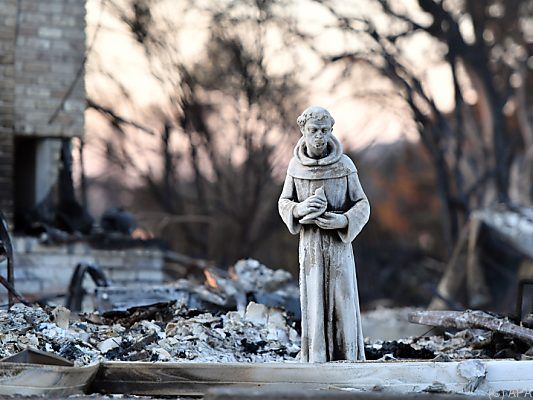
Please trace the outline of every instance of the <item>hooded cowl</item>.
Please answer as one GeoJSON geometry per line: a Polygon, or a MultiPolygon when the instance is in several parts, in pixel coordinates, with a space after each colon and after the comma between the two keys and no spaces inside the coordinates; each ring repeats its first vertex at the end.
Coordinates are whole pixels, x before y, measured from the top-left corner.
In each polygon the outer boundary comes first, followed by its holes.
{"type": "Polygon", "coordinates": [[[317,159],[312,158],[307,155],[306,144],[303,136],[298,142],[294,150],[294,155],[289,165],[287,173],[294,178],[303,179],[316,180],[336,178],[344,177],[356,172],[356,168],[350,158],[343,154],[343,149],[341,143],[332,135],[327,145],[328,151],[328,156],[317,159]]]}

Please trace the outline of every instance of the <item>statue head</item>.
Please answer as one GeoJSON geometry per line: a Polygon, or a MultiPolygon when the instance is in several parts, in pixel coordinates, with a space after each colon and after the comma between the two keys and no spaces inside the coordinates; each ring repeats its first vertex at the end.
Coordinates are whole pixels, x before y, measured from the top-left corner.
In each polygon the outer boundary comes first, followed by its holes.
{"type": "Polygon", "coordinates": [[[309,157],[318,158],[323,157],[327,151],[327,145],[332,134],[332,129],[335,122],[330,113],[324,108],[317,106],[308,107],[298,118],[297,122],[305,141],[309,157]]]}

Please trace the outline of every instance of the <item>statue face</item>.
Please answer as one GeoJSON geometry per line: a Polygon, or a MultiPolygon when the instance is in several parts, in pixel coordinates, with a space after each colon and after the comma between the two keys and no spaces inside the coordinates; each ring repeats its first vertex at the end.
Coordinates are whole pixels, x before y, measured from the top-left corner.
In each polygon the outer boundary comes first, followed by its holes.
{"type": "Polygon", "coordinates": [[[331,122],[328,120],[316,121],[318,120],[309,120],[305,125],[302,131],[306,145],[310,155],[319,156],[323,155],[327,147],[327,144],[330,139],[331,134],[332,130],[331,122]]]}

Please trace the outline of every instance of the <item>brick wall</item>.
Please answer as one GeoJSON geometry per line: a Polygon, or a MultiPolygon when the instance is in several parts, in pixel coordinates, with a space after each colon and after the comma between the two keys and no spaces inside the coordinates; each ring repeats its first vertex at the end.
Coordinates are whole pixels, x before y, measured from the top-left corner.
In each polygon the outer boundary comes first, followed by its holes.
{"type": "Polygon", "coordinates": [[[47,137],[68,136],[66,137],[82,136],[84,128],[85,92],[83,72],[79,77],[69,97],[52,123],[49,120],[74,81],[83,62],[85,51],[85,0],[48,0],[44,1],[28,0],[19,0],[19,22],[15,53],[15,131],[17,135],[34,135],[47,137]]]}
{"type": "Polygon", "coordinates": [[[84,130],[85,89],[83,69],[80,73],[85,54],[85,0],[0,0],[0,208],[12,222],[13,194],[14,136],[51,137],[68,137],[83,136],[84,130]],[[59,106],[61,110],[50,124],[50,120],[59,106]],[[69,92],[68,98],[62,105],[62,99],[69,92]]]}
{"type": "Polygon", "coordinates": [[[0,134],[0,209],[4,214],[9,224],[13,219],[13,143],[13,137],[10,133],[2,132],[0,134]]]}
{"type": "Polygon", "coordinates": [[[14,121],[15,83],[14,79],[15,73],[14,65],[15,55],[15,40],[17,8],[17,0],[3,0],[0,9],[0,208],[6,215],[9,221],[12,216],[12,198],[13,184],[12,180],[13,172],[13,127],[14,121]]]}

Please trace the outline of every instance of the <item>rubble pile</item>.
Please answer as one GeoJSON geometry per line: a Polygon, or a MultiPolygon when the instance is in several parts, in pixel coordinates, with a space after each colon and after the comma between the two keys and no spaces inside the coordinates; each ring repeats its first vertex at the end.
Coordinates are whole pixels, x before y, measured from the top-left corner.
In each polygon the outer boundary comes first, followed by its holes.
{"type": "Polygon", "coordinates": [[[299,335],[287,322],[285,314],[281,311],[250,302],[244,315],[234,312],[218,315],[187,310],[173,304],[167,305],[164,313],[152,313],[153,320],[140,319],[130,324],[113,323],[112,318],[95,315],[89,315],[64,327],[58,326],[51,314],[40,308],[17,304],[8,311],[0,311],[0,357],[10,356],[31,347],[57,354],[72,361],[77,365],[85,365],[99,360],[122,361],[225,362],[268,362],[294,360],[299,350],[299,335]]]}
{"type": "Polygon", "coordinates": [[[66,329],[51,321],[53,316],[41,308],[35,307],[29,307],[22,304],[16,304],[8,311],[0,310],[0,358],[11,356],[27,348],[35,348],[62,356],[72,361],[77,365],[86,365],[98,361],[100,354],[95,345],[94,335],[86,324],[75,322],[66,329]]]}
{"type": "Polygon", "coordinates": [[[267,305],[271,307],[281,307],[299,319],[300,315],[299,290],[297,283],[289,272],[283,269],[274,270],[253,259],[245,259],[237,262],[233,267],[234,275],[232,281],[247,294],[253,294],[253,299],[255,302],[267,305]]]}
{"type": "MultiPolygon", "coordinates": [[[[300,338],[294,321],[282,310],[251,302],[242,313],[235,311],[212,313],[189,308],[180,302],[175,301],[103,313],[75,314],[63,307],[51,308],[30,307],[17,303],[8,311],[0,310],[0,358],[11,356],[27,348],[33,348],[56,354],[74,362],[78,366],[100,361],[197,362],[296,362],[300,346],[300,338]]],[[[390,341],[366,339],[365,348],[367,359],[384,361],[393,360],[420,359],[443,361],[498,358],[533,359],[533,348],[518,338],[489,330],[468,328],[431,336],[422,336],[390,341]]]]}
{"type": "Polygon", "coordinates": [[[523,206],[513,210],[509,210],[503,207],[499,207],[492,209],[486,209],[478,210],[473,213],[473,217],[479,218],[485,224],[500,235],[502,239],[521,252],[531,258],[533,257],[533,207],[529,206],[523,206]]]}
{"type": "Polygon", "coordinates": [[[240,260],[235,264],[234,269],[236,279],[246,292],[252,292],[256,290],[272,292],[284,288],[292,282],[292,275],[287,271],[282,269],[272,270],[254,259],[248,259],[244,260],[240,260]]]}
{"type": "Polygon", "coordinates": [[[453,334],[445,331],[444,334],[440,336],[423,337],[413,343],[412,347],[416,349],[423,348],[434,352],[435,356],[442,360],[451,359],[491,358],[490,349],[493,340],[493,333],[489,331],[478,329],[465,329],[453,334]]]}
{"type": "Polygon", "coordinates": [[[188,308],[199,309],[210,311],[235,311],[244,312],[250,301],[263,304],[269,307],[282,308],[298,320],[300,316],[299,291],[298,285],[289,272],[281,269],[273,270],[253,259],[239,260],[229,272],[215,268],[207,268],[203,271],[206,277],[205,282],[197,282],[192,279],[180,279],[171,283],[149,286],[144,285],[126,286],[104,286],[95,288],[95,308],[102,313],[111,310],[125,310],[129,308],[174,300],[188,308]],[[136,292],[136,296],[131,296],[132,290],[136,292]]]}
{"type": "Polygon", "coordinates": [[[368,359],[382,361],[400,359],[425,359],[437,361],[449,361],[471,359],[488,359],[513,358],[517,360],[524,359],[533,359],[533,350],[526,344],[495,332],[482,329],[465,329],[452,333],[446,331],[441,335],[414,337],[392,341],[374,341],[366,343],[365,350],[368,359]]]}
{"type": "MultiPolygon", "coordinates": [[[[30,307],[18,303],[8,311],[0,310],[0,358],[13,355],[27,348],[34,348],[56,354],[72,361],[77,365],[85,365],[100,361],[241,362],[286,362],[297,361],[300,343],[297,320],[294,314],[250,300],[250,292],[257,298],[261,293],[279,296],[279,301],[298,294],[293,292],[294,281],[286,271],[274,271],[253,260],[238,262],[229,277],[213,276],[218,285],[214,287],[201,285],[204,291],[196,303],[200,305],[211,304],[219,307],[191,307],[191,297],[173,295],[174,299],[148,305],[117,309],[100,313],[76,314],[63,307],[50,308],[30,307]],[[231,287],[242,294],[241,305],[235,312],[221,306],[210,295],[228,299],[231,287]]],[[[374,335],[374,339],[367,338],[364,349],[368,360],[393,360],[420,359],[440,361],[498,358],[533,359],[533,348],[514,334],[509,334],[519,328],[507,320],[468,311],[453,319],[455,329],[443,326],[441,318],[432,323],[443,332],[432,336],[422,335],[396,340],[375,340],[383,336],[374,335]],[[467,316],[496,321],[496,328],[479,329],[475,326],[469,327],[467,316]],[[503,327],[511,325],[507,334],[503,327]]],[[[437,312],[413,311],[409,314],[410,321],[418,317],[437,312]]],[[[385,319],[391,319],[391,313],[384,313],[385,319]]],[[[449,324],[451,317],[443,320],[449,324]]],[[[444,312],[452,316],[455,312],[444,312]]],[[[403,311],[403,321],[407,322],[403,311]]]]}

